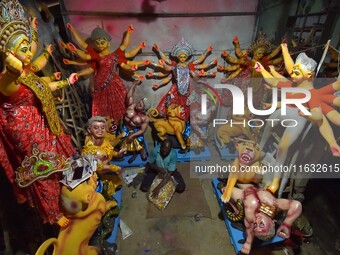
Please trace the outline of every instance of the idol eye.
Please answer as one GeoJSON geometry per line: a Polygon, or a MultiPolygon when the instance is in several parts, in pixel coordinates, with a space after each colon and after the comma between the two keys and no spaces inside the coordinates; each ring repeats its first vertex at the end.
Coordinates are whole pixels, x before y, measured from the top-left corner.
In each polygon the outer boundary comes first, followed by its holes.
{"type": "Polygon", "coordinates": [[[264,226],[265,226],[263,222],[260,222],[259,226],[260,228],[264,228],[264,226]]]}

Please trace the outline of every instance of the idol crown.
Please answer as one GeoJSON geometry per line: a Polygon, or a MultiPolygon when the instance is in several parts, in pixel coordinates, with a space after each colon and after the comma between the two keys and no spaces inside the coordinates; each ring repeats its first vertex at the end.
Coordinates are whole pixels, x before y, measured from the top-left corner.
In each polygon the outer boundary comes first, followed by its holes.
{"type": "Polygon", "coordinates": [[[31,31],[29,23],[27,18],[26,18],[24,10],[20,3],[16,0],[1,0],[0,19],[0,52],[5,52],[7,43],[12,39],[14,35],[20,34],[24,34],[29,38],[31,38],[31,31]]]}
{"type": "Polygon", "coordinates": [[[184,53],[188,56],[189,56],[193,55],[194,51],[194,49],[192,45],[187,42],[184,38],[180,38],[182,39],[172,48],[171,52],[171,56],[176,57],[177,57],[181,54],[184,53]]]}

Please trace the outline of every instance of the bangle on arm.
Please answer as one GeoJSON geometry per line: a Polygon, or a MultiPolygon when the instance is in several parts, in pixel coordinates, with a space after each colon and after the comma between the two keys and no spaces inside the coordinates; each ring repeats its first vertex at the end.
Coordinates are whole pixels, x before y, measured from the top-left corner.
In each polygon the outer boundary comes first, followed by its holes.
{"type": "Polygon", "coordinates": [[[47,61],[48,60],[49,60],[50,55],[48,51],[46,50],[43,51],[43,55],[47,61]]]}
{"type": "Polygon", "coordinates": [[[68,77],[67,80],[58,81],[57,83],[57,87],[55,88],[60,89],[61,89],[65,87],[69,86],[70,82],[69,84],[68,77]]]}
{"type": "Polygon", "coordinates": [[[13,68],[9,66],[6,66],[6,72],[12,76],[20,76],[23,72],[23,68],[22,70],[18,70],[13,68]]]}
{"type": "Polygon", "coordinates": [[[49,77],[51,81],[55,81],[56,79],[55,75],[53,75],[49,76],[49,77]]]}
{"type": "Polygon", "coordinates": [[[37,37],[38,33],[37,30],[33,28],[32,29],[32,41],[37,42],[38,42],[38,35],[37,37]]]}

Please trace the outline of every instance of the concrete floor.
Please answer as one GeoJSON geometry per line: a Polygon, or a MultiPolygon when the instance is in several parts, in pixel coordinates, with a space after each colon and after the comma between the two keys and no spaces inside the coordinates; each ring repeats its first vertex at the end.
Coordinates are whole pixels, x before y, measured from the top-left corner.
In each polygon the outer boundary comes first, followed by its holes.
{"type": "MultiPolygon", "coordinates": [[[[210,179],[203,179],[201,182],[206,198],[212,214],[212,218],[202,218],[200,221],[196,222],[193,217],[166,217],[151,219],[146,219],[146,207],[148,202],[145,193],[142,193],[138,188],[123,186],[123,192],[122,205],[120,215],[123,220],[133,231],[132,235],[123,240],[119,231],[117,241],[118,248],[117,255],[142,255],[146,254],[165,255],[224,255],[235,254],[234,249],[229,240],[229,235],[224,222],[219,217],[220,208],[215,197],[210,179]],[[136,193],[136,197],[132,198],[133,192],[136,193]]],[[[339,203],[340,199],[339,195],[330,195],[335,187],[340,193],[338,180],[334,180],[331,185],[325,180],[311,180],[308,184],[305,194],[306,198],[303,203],[304,209],[304,213],[310,221],[314,230],[314,235],[309,240],[304,240],[299,249],[292,249],[282,243],[268,247],[253,249],[252,254],[267,255],[293,254],[312,255],[331,255],[340,254],[340,221],[339,223],[340,208],[339,203]]],[[[177,166],[180,170],[181,163],[177,166]]]]}

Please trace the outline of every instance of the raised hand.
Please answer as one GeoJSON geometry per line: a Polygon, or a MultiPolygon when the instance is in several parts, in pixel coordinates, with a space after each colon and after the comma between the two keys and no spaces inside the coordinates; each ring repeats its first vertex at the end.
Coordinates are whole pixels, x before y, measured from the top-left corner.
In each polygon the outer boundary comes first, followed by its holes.
{"type": "Polygon", "coordinates": [[[53,51],[53,47],[52,44],[48,44],[50,45],[47,45],[45,49],[48,54],[51,55],[53,51]]]}
{"type": "Polygon", "coordinates": [[[67,29],[71,31],[72,33],[74,30],[73,26],[69,23],[66,24],[67,29]]]}
{"type": "Polygon", "coordinates": [[[61,78],[61,72],[56,72],[53,74],[56,80],[60,80],[61,78]]]}
{"type": "Polygon", "coordinates": [[[67,47],[70,51],[75,52],[76,52],[77,48],[76,47],[73,43],[69,42],[67,43],[67,47]]]}
{"type": "Polygon", "coordinates": [[[211,52],[213,50],[213,46],[211,45],[209,45],[207,49],[207,52],[211,52]]]}
{"type": "Polygon", "coordinates": [[[129,25],[128,28],[128,30],[126,31],[130,32],[134,31],[134,29],[132,25],[129,25]]]}
{"type": "Polygon", "coordinates": [[[260,62],[256,62],[254,67],[255,69],[255,71],[260,72],[261,72],[265,69],[264,68],[260,62]]]}
{"type": "Polygon", "coordinates": [[[68,78],[71,85],[73,85],[78,79],[79,78],[77,73],[73,73],[68,77],[70,78],[68,78]]]}
{"type": "Polygon", "coordinates": [[[6,54],[5,65],[8,72],[14,74],[19,74],[23,72],[23,64],[19,59],[14,56],[12,52],[6,52],[6,54]]]}
{"type": "Polygon", "coordinates": [[[140,48],[145,48],[146,46],[146,42],[144,41],[142,41],[140,45],[140,48]]]}
{"type": "Polygon", "coordinates": [[[31,17],[29,18],[30,24],[30,25],[33,29],[37,30],[38,26],[38,22],[37,17],[31,17]]]}
{"type": "Polygon", "coordinates": [[[218,71],[224,71],[224,67],[220,65],[218,65],[217,68],[218,71]]]}
{"type": "Polygon", "coordinates": [[[225,49],[223,52],[222,50],[222,56],[225,57],[229,54],[228,53],[225,49]]]}
{"type": "Polygon", "coordinates": [[[159,51],[159,46],[155,43],[153,47],[156,51],[159,51]]]}

